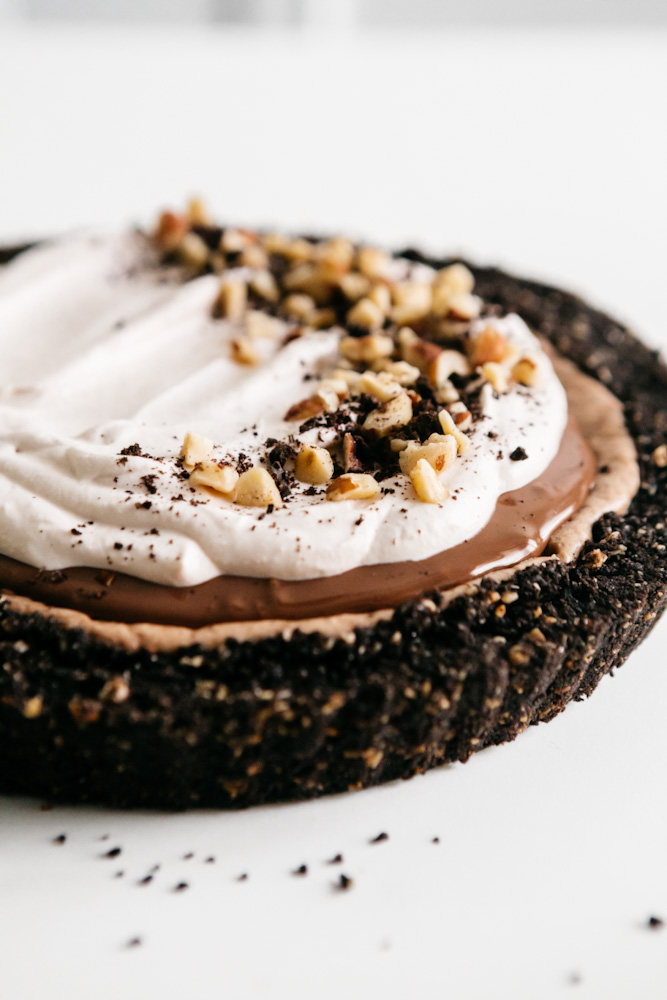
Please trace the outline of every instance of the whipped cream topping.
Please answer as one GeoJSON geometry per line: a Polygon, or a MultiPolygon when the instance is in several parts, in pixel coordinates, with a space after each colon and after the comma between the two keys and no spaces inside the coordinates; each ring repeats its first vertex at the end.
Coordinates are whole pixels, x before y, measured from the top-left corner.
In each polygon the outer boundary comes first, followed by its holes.
{"type": "Polygon", "coordinates": [[[272,512],[239,506],[209,492],[190,489],[176,462],[185,433],[192,430],[216,442],[215,459],[246,457],[254,465],[265,459],[267,438],[282,440],[295,433],[299,442],[327,445],[335,433],[318,427],[301,434],[282,418],[292,404],[310,394],[313,383],[335,367],[338,330],[313,332],[281,347],[281,339],[258,341],[262,363],[253,367],[239,365],[230,357],[230,340],[240,332],[232,323],[210,318],[219,279],[209,274],[186,283],[166,279],[142,235],[71,236],[23,254],[0,274],[0,552],[22,562],[52,570],[77,565],[120,571],[170,586],[197,585],[223,573],[297,580],[334,575],[365,565],[427,558],[472,538],[487,523],[501,494],[529,483],[544,471],[557,452],[567,420],[567,395],[537,340],[517,315],[480,322],[483,327],[492,322],[516,350],[539,361],[540,384],[496,396],[488,383],[479,396],[482,415],[469,434],[470,446],[440,478],[452,495],[440,506],[418,502],[408,478],[398,475],[382,482],[384,493],[375,501],[327,502],[322,492],[297,483],[287,505],[272,512]]]}

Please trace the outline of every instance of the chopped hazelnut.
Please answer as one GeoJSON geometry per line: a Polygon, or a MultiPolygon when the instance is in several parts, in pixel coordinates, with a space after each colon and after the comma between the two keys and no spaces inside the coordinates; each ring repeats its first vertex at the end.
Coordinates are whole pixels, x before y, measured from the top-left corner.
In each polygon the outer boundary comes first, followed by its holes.
{"type": "Polygon", "coordinates": [[[466,357],[459,351],[446,349],[441,351],[433,360],[429,366],[428,371],[428,376],[430,383],[434,386],[440,386],[449,380],[452,374],[466,376],[470,374],[470,365],[466,357]]]}
{"type": "Polygon", "coordinates": [[[272,477],[266,469],[257,466],[249,469],[242,473],[237,482],[235,501],[238,505],[261,507],[273,506],[275,508],[281,507],[283,503],[280,493],[272,477]]]}
{"type": "Polygon", "coordinates": [[[391,314],[393,321],[400,326],[408,325],[417,322],[429,313],[432,303],[432,289],[430,284],[415,282],[399,282],[392,287],[392,296],[394,304],[391,314]]]}
{"type": "Polygon", "coordinates": [[[238,253],[243,251],[249,244],[249,240],[246,234],[236,229],[231,228],[225,229],[220,240],[220,248],[227,253],[238,253]]]}
{"type": "Polygon", "coordinates": [[[388,287],[384,284],[376,283],[371,289],[367,297],[379,307],[386,316],[391,308],[391,294],[388,287]]]}
{"type": "Polygon", "coordinates": [[[336,385],[329,384],[329,380],[324,380],[320,385],[314,395],[323,403],[325,412],[332,413],[338,409],[340,402],[338,391],[336,385]]]}
{"type": "Polygon", "coordinates": [[[659,468],[663,468],[667,467],[667,445],[661,444],[652,452],[652,460],[654,465],[659,468]]]}
{"type": "Polygon", "coordinates": [[[453,436],[432,435],[436,440],[429,440],[423,444],[412,441],[407,442],[407,447],[400,451],[399,458],[400,467],[402,472],[409,475],[416,464],[422,460],[426,460],[436,473],[440,473],[453,464],[457,454],[457,444],[453,436]]]}
{"type": "Polygon", "coordinates": [[[334,326],[336,322],[336,313],[334,309],[325,307],[324,308],[314,309],[305,316],[305,322],[311,327],[315,329],[325,329],[334,326]]]}
{"type": "Polygon", "coordinates": [[[499,363],[504,361],[509,355],[509,346],[507,340],[501,333],[492,326],[488,326],[470,340],[468,351],[472,367],[479,367],[488,362],[499,363]]]}
{"type": "Polygon", "coordinates": [[[342,276],[339,280],[339,286],[344,295],[351,301],[355,302],[367,295],[371,287],[369,279],[357,272],[351,272],[342,276]]]}
{"type": "Polygon", "coordinates": [[[283,254],[290,260],[304,262],[310,261],[314,258],[315,249],[314,245],[309,241],[303,238],[297,238],[287,242],[283,254]]]}
{"type": "Polygon", "coordinates": [[[382,402],[386,402],[396,396],[403,391],[401,385],[388,372],[381,372],[377,373],[368,371],[361,374],[358,386],[360,392],[373,396],[382,402]]]}
{"type": "Polygon", "coordinates": [[[333,459],[328,451],[324,448],[304,445],[297,455],[295,463],[295,476],[301,482],[317,485],[327,482],[332,478],[334,469],[333,459]]]}
{"type": "Polygon", "coordinates": [[[214,314],[233,321],[240,320],[244,315],[247,304],[247,285],[242,281],[224,277],[221,282],[219,291],[214,308],[214,314]]]}
{"type": "Polygon", "coordinates": [[[474,277],[468,268],[464,265],[460,263],[455,263],[444,268],[437,272],[434,280],[434,284],[439,287],[443,287],[448,289],[454,293],[472,293],[474,286],[474,277]]]}
{"type": "Polygon", "coordinates": [[[324,412],[325,406],[324,400],[315,395],[298,402],[291,407],[284,416],[284,421],[297,421],[302,422],[307,420],[324,412]]]}
{"type": "Polygon", "coordinates": [[[469,440],[456,425],[454,420],[448,411],[443,409],[439,412],[438,416],[444,435],[451,435],[456,441],[458,453],[460,454],[468,448],[469,444],[469,440]]]}
{"type": "Polygon", "coordinates": [[[276,280],[269,270],[260,270],[254,274],[250,280],[250,286],[254,293],[269,302],[277,302],[279,297],[279,289],[276,280]]]}
{"type": "Polygon", "coordinates": [[[200,269],[204,267],[209,256],[209,249],[203,239],[195,233],[189,231],[183,238],[178,247],[179,256],[182,262],[189,267],[196,269],[200,269]]]}
{"type": "Polygon", "coordinates": [[[213,450],[213,442],[209,439],[203,436],[193,432],[188,432],[185,436],[180,456],[183,460],[183,464],[186,469],[191,469],[209,459],[213,450]]]}
{"type": "Polygon", "coordinates": [[[539,380],[539,368],[537,362],[528,357],[522,357],[514,366],[512,370],[512,375],[517,383],[527,386],[534,386],[538,384],[539,380]]]}
{"type": "Polygon", "coordinates": [[[339,350],[341,355],[351,361],[356,362],[370,363],[381,358],[390,356],[393,351],[394,345],[392,338],[383,334],[376,333],[357,338],[353,337],[344,337],[339,344],[339,350]]]}
{"type": "Polygon", "coordinates": [[[423,502],[440,504],[449,497],[449,493],[439,480],[436,472],[432,466],[426,459],[421,458],[410,471],[410,478],[417,497],[423,502]]]}
{"type": "Polygon", "coordinates": [[[188,206],[188,215],[189,221],[192,226],[205,226],[210,225],[210,215],[202,199],[198,197],[194,197],[190,199],[188,206]]]}
{"type": "Polygon", "coordinates": [[[235,468],[228,465],[218,465],[215,461],[205,460],[197,466],[190,476],[188,485],[195,486],[205,486],[223,494],[228,494],[232,493],[239,479],[239,475],[235,468]]]}
{"type": "Polygon", "coordinates": [[[287,296],[284,300],[282,304],[284,311],[292,317],[299,319],[304,320],[307,315],[315,310],[315,302],[313,298],[306,294],[299,294],[295,293],[287,296]]]}
{"type": "Polygon", "coordinates": [[[172,252],[178,248],[190,227],[190,223],[186,216],[169,212],[163,212],[159,218],[155,234],[155,240],[162,249],[167,252],[172,252]]]}
{"type": "Polygon", "coordinates": [[[372,430],[381,437],[388,436],[396,429],[409,423],[413,415],[412,402],[406,392],[402,391],[379,408],[371,411],[365,419],[363,426],[364,430],[372,430]]]}
{"type": "Polygon", "coordinates": [[[450,297],[449,302],[449,314],[456,319],[465,320],[469,320],[479,317],[481,310],[481,300],[476,296],[465,293],[459,293],[450,297]]]}
{"type": "Polygon", "coordinates": [[[242,249],[238,262],[240,266],[256,269],[264,270],[268,268],[269,260],[266,250],[262,247],[257,245],[252,244],[242,249]]]}
{"type": "Polygon", "coordinates": [[[441,350],[436,344],[421,338],[409,327],[403,327],[398,334],[398,343],[402,359],[411,365],[418,367],[423,372],[427,372],[431,364],[440,354],[441,350]]]}
{"type": "Polygon", "coordinates": [[[369,474],[357,473],[346,473],[331,481],[326,491],[326,499],[332,501],[341,501],[365,499],[374,499],[380,492],[380,487],[377,481],[369,474]]]}
{"type": "Polygon", "coordinates": [[[342,237],[337,237],[327,241],[316,248],[316,255],[318,260],[322,263],[339,271],[344,272],[349,271],[354,257],[354,247],[350,240],[342,237]]]}
{"type": "Polygon", "coordinates": [[[258,353],[250,338],[246,336],[242,336],[237,338],[232,339],[230,343],[230,352],[232,359],[238,364],[251,366],[257,364],[260,358],[258,353]]]}
{"type": "Polygon", "coordinates": [[[409,386],[415,383],[421,374],[419,368],[404,361],[389,362],[384,364],[383,370],[390,375],[402,386],[409,386]]]}
{"type": "Polygon", "coordinates": [[[250,340],[261,339],[275,340],[283,331],[283,325],[279,320],[260,311],[251,309],[246,313],[245,322],[245,331],[250,340]]]}
{"type": "Polygon", "coordinates": [[[390,268],[391,258],[386,252],[376,248],[366,246],[359,249],[357,256],[357,266],[359,271],[365,276],[373,281],[382,279],[386,277],[390,268]]]}
{"type": "Polygon", "coordinates": [[[498,363],[494,362],[486,362],[482,367],[482,375],[489,381],[495,392],[502,394],[508,391],[509,385],[509,380],[508,375],[504,367],[498,363]]]}
{"type": "Polygon", "coordinates": [[[385,317],[383,310],[378,306],[376,302],[367,297],[361,299],[351,308],[347,314],[348,323],[372,329],[381,327],[384,323],[385,317]]]}

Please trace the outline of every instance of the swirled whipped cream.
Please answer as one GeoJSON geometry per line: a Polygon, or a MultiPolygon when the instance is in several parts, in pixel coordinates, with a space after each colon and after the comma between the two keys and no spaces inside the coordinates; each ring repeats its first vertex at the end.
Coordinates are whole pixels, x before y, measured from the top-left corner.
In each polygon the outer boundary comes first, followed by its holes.
{"type": "Polygon", "coordinates": [[[492,516],[498,497],[537,478],[556,456],[567,419],[567,396],[537,340],[517,314],[476,322],[498,329],[518,356],[530,356],[540,368],[539,384],[498,394],[489,381],[479,389],[477,417],[468,433],[469,447],[440,477],[450,496],[442,503],[420,503],[409,478],[400,474],[382,480],[382,493],[372,500],[328,503],[323,490],[295,481],[288,502],[274,511],[239,505],[209,490],[192,488],[178,458],[185,434],[195,432],[215,442],[214,459],[249,465],[266,463],[267,441],[327,446],[334,432],[326,427],[301,428],[284,418],[292,405],[310,394],[312,383],[336,367],[341,329],[314,330],[296,339],[258,338],[256,364],[239,364],[229,346],[239,333],[238,323],[210,315],[221,279],[209,273],[185,282],[172,279],[158,264],[149,243],[139,234],[70,236],[26,252],[0,273],[0,552],[22,562],[50,570],[84,566],[128,573],[143,579],[171,586],[197,585],[223,573],[295,580],[336,575],[363,565],[424,559],[462,543],[479,532],[492,516]]]}

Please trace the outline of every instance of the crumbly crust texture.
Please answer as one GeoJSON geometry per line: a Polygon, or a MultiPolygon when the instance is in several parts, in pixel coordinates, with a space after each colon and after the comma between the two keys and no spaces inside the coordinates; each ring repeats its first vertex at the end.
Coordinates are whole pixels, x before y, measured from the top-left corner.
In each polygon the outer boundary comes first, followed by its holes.
{"type": "MultiPolygon", "coordinates": [[[[466,760],[474,750],[515,738],[526,726],[550,719],[571,701],[590,694],[604,674],[620,666],[661,615],[667,598],[667,451],[667,367],[623,326],[564,291],[470,264],[481,297],[521,314],[530,326],[621,400],[640,463],[641,485],[626,516],[605,515],[594,525],[593,538],[570,564],[548,559],[509,574],[501,583],[487,578],[453,599],[430,593],[343,635],[297,632],[211,646],[195,645],[164,652],[110,645],[89,632],[65,627],[60,620],[0,599],[0,721],[1,787],[64,800],[178,809],[194,806],[240,807],[277,800],[300,799],[405,778],[447,761],[466,760]]],[[[453,261],[432,261],[410,251],[407,256],[442,268],[453,261]]]]}

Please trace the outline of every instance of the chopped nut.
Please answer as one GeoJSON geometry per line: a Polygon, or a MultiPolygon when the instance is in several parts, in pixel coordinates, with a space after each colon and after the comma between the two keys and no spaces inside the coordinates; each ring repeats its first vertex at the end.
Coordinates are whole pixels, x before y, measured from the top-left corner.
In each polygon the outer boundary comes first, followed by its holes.
{"type": "Polygon", "coordinates": [[[248,236],[240,230],[230,228],[225,229],[220,240],[220,248],[226,253],[238,253],[244,250],[249,244],[248,236]]]}
{"type": "Polygon", "coordinates": [[[341,501],[365,499],[374,499],[380,492],[380,485],[370,474],[352,473],[346,473],[331,481],[326,491],[326,499],[332,501],[341,501]]]}
{"type": "Polygon", "coordinates": [[[533,359],[526,357],[522,357],[514,366],[512,370],[512,375],[517,383],[527,386],[535,386],[539,381],[539,368],[537,363],[533,359]]]}
{"type": "Polygon", "coordinates": [[[269,260],[266,250],[260,246],[251,244],[243,249],[240,254],[238,263],[242,266],[254,269],[264,269],[268,268],[269,260]]]}
{"type": "Polygon", "coordinates": [[[469,447],[469,440],[456,425],[455,421],[447,410],[441,410],[438,415],[439,420],[444,434],[453,436],[456,442],[459,455],[469,447]]]}
{"type": "Polygon", "coordinates": [[[42,695],[36,695],[26,700],[27,701],[23,704],[22,715],[29,720],[37,718],[42,714],[43,708],[43,699],[42,695]]]}
{"type": "Polygon", "coordinates": [[[333,475],[334,467],[333,460],[329,452],[323,448],[304,445],[297,455],[295,463],[295,476],[301,482],[318,485],[328,482],[333,475]]]}
{"type": "Polygon", "coordinates": [[[385,318],[384,313],[376,302],[367,297],[361,299],[351,308],[347,314],[347,319],[349,323],[369,328],[378,328],[383,325],[385,318]]]}
{"type": "Polygon", "coordinates": [[[345,472],[362,472],[362,465],[356,454],[356,443],[354,437],[347,431],[343,437],[343,466],[345,472]]]}
{"type": "Polygon", "coordinates": [[[371,411],[365,419],[363,426],[364,430],[372,430],[381,437],[388,436],[396,429],[409,423],[413,415],[412,402],[406,392],[402,391],[399,395],[393,397],[379,408],[371,411]]]}
{"type": "Polygon", "coordinates": [[[428,377],[431,384],[437,387],[445,384],[453,373],[464,377],[470,374],[470,365],[466,357],[459,351],[446,349],[441,351],[433,360],[429,366],[428,371],[428,377]]]}
{"type": "Polygon", "coordinates": [[[282,323],[274,317],[270,316],[263,312],[250,309],[247,313],[245,319],[245,329],[247,336],[251,339],[265,339],[274,340],[282,333],[284,328],[282,323]]]}
{"type": "Polygon", "coordinates": [[[257,364],[260,359],[256,349],[249,337],[242,336],[237,338],[232,339],[230,343],[230,353],[232,358],[236,363],[251,366],[257,364]]]}
{"type": "Polygon", "coordinates": [[[178,247],[179,256],[182,262],[189,267],[196,269],[201,269],[206,263],[209,256],[209,249],[203,239],[197,234],[189,231],[183,238],[178,247]]]}
{"type": "Polygon", "coordinates": [[[360,392],[373,396],[382,402],[386,402],[402,392],[402,386],[386,372],[381,372],[377,373],[368,371],[361,374],[358,386],[360,392]]]}
{"type": "Polygon", "coordinates": [[[450,406],[450,412],[456,426],[459,430],[464,431],[470,428],[472,424],[472,415],[463,402],[455,401],[450,406]]]}
{"type": "Polygon", "coordinates": [[[159,246],[166,252],[172,252],[178,248],[190,227],[190,223],[186,216],[182,215],[178,215],[172,212],[163,212],[159,218],[155,234],[155,239],[159,246]]]}
{"type": "Polygon", "coordinates": [[[188,432],[185,436],[180,456],[183,460],[183,464],[186,469],[191,469],[209,459],[213,450],[213,442],[209,439],[203,436],[193,432],[188,432]]]}
{"type": "Polygon", "coordinates": [[[422,458],[414,466],[410,472],[410,478],[417,497],[423,502],[440,504],[448,498],[449,494],[438,478],[437,474],[429,462],[422,458]]]}
{"type": "Polygon", "coordinates": [[[337,317],[334,309],[325,307],[313,310],[305,316],[305,322],[311,327],[315,329],[324,329],[329,328],[335,325],[337,317]]]}
{"type": "Polygon", "coordinates": [[[388,314],[391,308],[391,293],[386,285],[378,283],[374,285],[368,294],[368,298],[376,304],[382,311],[385,315],[388,314]]]}
{"type": "Polygon", "coordinates": [[[303,238],[298,238],[287,242],[283,252],[289,260],[296,261],[311,261],[315,253],[315,248],[313,243],[303,238]]]}
{"type": "Polygon", "coordinates": [[[369,363],[391,355],[395,346],[392,338],[382,334],[374,333],[359,338],[351,337],[345,337],[340,341],[339,348],[341,355],[351,361],[369,363]]]}
{"type": "Polygon", "coordinates": [[[210,215],[202,199],[198,197],[194,197],[190,199],[188,206],[188,215],[189,221],[192,226],[205,226],[210,225],[210,215]]]}
{"type": "Polygon", "coordinates": [[[279,289],[276,280],[269,270],[260,270],[251,277],[250,282],[250,287],[254,293],[269,302],[277,302],[279,297],[279,289]]]}
{"type": "Polygon", "coordinates": [[[476,296],[465,293],[460,293],[450,297],[449,302],[449,315],[453,316],[455,319],[466,320],[477,318],[481,311],[481,300],[476,296]]]}
{"type": "Polygon", "coordinates": [[[482,375],[486,378],[497,393],[502,394],[508,391],[509,385],[509,379],[506,370],[499,364],[495,362],[486,362],[482,367],[482,375]]]}
{"type": "Polygon", "coordinates": [[[426,460],[436,473],[441,473],[455,461],[457,453],[457,445],[453,436],[431,435],[435,440],[430,439],[422,444],[412,441],[407,442],[407,447],[400,451],[399,458],[400,467],[402,472],[409,475],[419,461],[426,460]]]}
{"type": "Polygon", "coordinates": [[[402,359],[411,365],[418,367],[421,372],[427,372],[431,364],[440,354],[441,350],[435,343],[421,339],[410,327],[403,327],[398,334],[398,343],[402,359]]]}
{"type": "Polygon", "coordinates": [[[323,400],[317,396],[311,396],[293,405],[287,412],[284,417],[284,421],[296,421],[303,422],[323,412],[325,408],[325,404],[323,400]]]}
{"type": "Polygon", "coordinates": [[[321,382],[318,391],[318,395],[321,390],[332,391],[338,396],[339,400],[345,399],[349,393],[349,383],[347,379],[341,376],[348,373],[341,373],[335,370],[332,375],[321,382]]]}
{"type": "Polygon", "coordinates": [[[464,265],[460,263],[455,263],[444,268],[437,272],[434,282],[435,286],[449,289],[452,293],[472,293],[474,286],[474,277],[468,268],[464,265]]]}
{"type": "Polygon", "coordinates": [[[244,282],[225,277],[221,282],[219,291],[214,308],[214,314],[233,321],[242,319],[247,305],[247,287],[244,282]]]}
{"type": "Polygon", "coordinates": [[[391,260],[390,256],[384,251],[371,247],[361,247],[358,252],[357,259],[357,265],[358,269],[363,275],[372,280],[380,280],[386,277],[390,268],[391,260]]]}
{"type": "Polygon", "coordinates": [[[334,412],[338,409],[340,401],[339,395],[336,387],[329,384],[327,379],[321,383],[316,392],[315,396],[322,401],[325,411],[330,413],[334,412]]]}
{"type": "Polygon", "coordinates": [[[268,252],[278,255],[285,255],[286,251],[289,246],[290,242],[289,238],[283,234],[277,233],[268,233],[260,237],[262,244],[268,252]]]}
{"type": "Polygon", "coordinates": [[[258,466],[249,469],[241,474],[237,483],[235,502],[240,505],[246,506],[265,507],[272,506],[276,508],[281,507],[283,503],[280,493],[272,477],[266,469],[258,466]]]}
{"type": "Polygon", "coordinates": [[[104,701],[110,701],[117,704],[121,704],[129,698],[130,694],[130,686],[123,676],[117,675],[112,677],[104,684],[99,693],[99,698],[104,701]]]}
{"type": "Polygon", "coordinates": [[[652,452],[652,461],[655,466],[659,468],[663,468],[667,467],[667,445],[661,444],[652,452]]]}
{"type": "Polygon", "coordinates": [[[496,329],[492,326],[487,326],[478,334],[469,341],[468,351],[472,367],[479,367],[488,362],[499,363],[505,360],[509,353],[509,346],[505,337],[496,329]]]}
{"type": "Polygon", "coordinates": [[[336,282],[326,277],[322,269],[311,263],[299,263],[292,267],[283,278],[283,285],[288,292],[302,292],[311,296],[318,305],[326,305],[330,300],[331,294],[336,282]]]}
{"type": "Polygon", "coordinates": [[[393,362],[384,363],[383,370],[390,375],[402,386],[409,386],[415,383],[421,374],[419,368],[404,361],[397,361],[393,362]]]}
{"type": "Polygon", "coordinates": [[[352,272],[342,276],[339,280],[339,286],[344,295],[351,301],[357,301],[367,295],[371,286],[369,279],[357,272],[352,272]]]}
{"type": "Polygon", "coordinates": [[[342,237],[337,237],[319,245],[316,249],[316,254],[317,258],[320,262],[341,272],[348,271],[351,267],[354,255],[354,247],[350,240],[342,237]]]}
{"type": "Polygon", "coordinates": [[[189,485],[198,487],[205,486],[223,494],[229,494],[233,492],[239,479],[239,475],[235,468],[228,465],[218,465],[215,461],[207,460],[197,466],[190,476],[189,485]]]}
{"type": "Polygon", "coordinates": [[[391,314],[392,320],[400,326],[409,325],[418,321],[428,314],[431,309],[432,301],[432,289],[430,284],[415,282],[400,282],[392,287],[392,296],[394,304],[391,314]]]}
{"type": "Polygon", "coordinates": [[[291,294],[286,297],[282,304],[283,309],[292,317],[303,320],[307,315],[315,310],[315,302],[313,298],[306,294],[291,294]]]}

